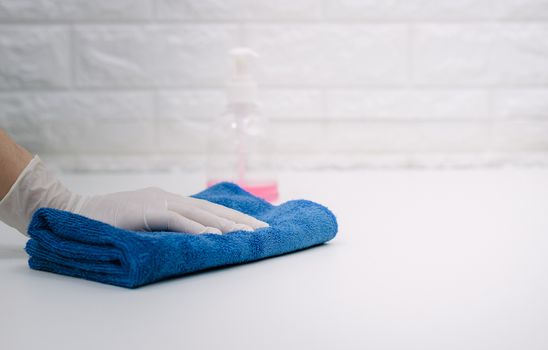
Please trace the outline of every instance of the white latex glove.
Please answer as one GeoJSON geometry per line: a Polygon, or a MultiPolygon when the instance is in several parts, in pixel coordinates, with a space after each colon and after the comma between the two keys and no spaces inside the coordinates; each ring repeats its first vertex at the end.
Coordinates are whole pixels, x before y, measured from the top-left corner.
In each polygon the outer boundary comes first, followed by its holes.
{"type": "Polygon", "coordinates": [[[41,207],[49,207],[69,211],[125,229],[140,231],[172,231],[192,233],[225,233],[237,230],[251,230],[269,226],[266,223],[235,210],[200,199],[180,196],[157,188],[152,188],[94,196],[84,196],[70,192],[47,169],[38,156],[35,156],[18,178],[6,196],[0,202],[0,219],[26,235],[29,222],[35,210],[41,207]]]}

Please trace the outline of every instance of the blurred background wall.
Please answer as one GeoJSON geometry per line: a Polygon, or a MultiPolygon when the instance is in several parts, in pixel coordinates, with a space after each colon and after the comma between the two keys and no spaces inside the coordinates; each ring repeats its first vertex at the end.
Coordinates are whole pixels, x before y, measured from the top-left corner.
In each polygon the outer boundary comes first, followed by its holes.
{"type": "Polygon", "coordinates": [[[233,46],[248,45],[262,54],[257,72],[265,114],[270,116],[278,136],[282,166],[292,168],[351,168],[369,166],[495,166],[509,164],[548,165],[548,0],[121,0],[0,0],[0,124],[19,142],[66,169],[150,169],[179,167],[198,170],[202,164],[208,122],[222,112],[224,103],[223,85],[229,71],[226,51],[233,46]]]}

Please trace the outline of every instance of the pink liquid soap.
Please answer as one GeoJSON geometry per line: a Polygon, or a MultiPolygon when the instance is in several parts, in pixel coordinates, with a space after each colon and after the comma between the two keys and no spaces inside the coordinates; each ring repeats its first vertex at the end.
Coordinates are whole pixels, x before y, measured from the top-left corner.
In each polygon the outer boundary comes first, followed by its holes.
{"type": "MultiPolygon", "coordinates": [[[[279,197],[278,189],[278,185],[276,181],[252,181],[243,180],[239,181],[229,181],[235,183],[246,191],[250,193],[267,201],[272,203],[277,201],[279,197]]],[[[218,180],[209,180],[207,183],[207,187],[210,187],[222,181],[218,180]]]]}

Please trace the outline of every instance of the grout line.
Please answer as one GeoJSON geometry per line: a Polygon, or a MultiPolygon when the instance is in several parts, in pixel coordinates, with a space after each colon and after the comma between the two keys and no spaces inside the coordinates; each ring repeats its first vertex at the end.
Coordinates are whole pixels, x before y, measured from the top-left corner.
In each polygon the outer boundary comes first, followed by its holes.
{"type": "Polygon", "coordinates": [[[150,23],[154,23],[158,20],[159,16],[158,15],[158,0],[151,0],[151,6],[150,23]]]}
{"type": "MultiPolygon", "coordinates": [[[[260,84],[261,91],[293,90],[300,91],[317,91],[327,93],[341,91],[359,92],[382,91],[404,91],[408,90],[425,91],[475,91],[480,92],[515,90],[548,90],[548,85],[526,85],[498,86],[460,86],[442,85],[414,86],[410,87],[405,85],[372,85],[368,86],[352,85],[329,86],[317,85],[270,85],[260,84]]],[[[9,88],[0,88],[0,94],[31,93],[49,93],[78,92],[129,92],[170,91],[184,91],[188,90],[209,91],[217,91],[225,89],[223,85],[208,85],[154,86],[74,86],[74,88],[66,87],[39,87],[9,88]]]]}
{"type": "Polygon", "coordinates": [[[330,107],[329,109],[330,104],[328,102],[328,96],[327,91],[326,89],[322,89],[320,90],[321,102],[321,112],[322,119],[327,120],[328,120],[332,119],[331,114],[330,107]]]}
{"type": "Polygon", "coordinates": [[[407,48],[407,59],[408,81],[408,85],[414,89],[416,84],[415,81],[415,75],[416,77],[415,70],[416,65],[415,62],[415,36],[416,38],[415,29],[415,25],[411,23],[407,23],[407,41],[408,39],[407,48]]]}
{"type": "Polygon", "coordinates": [[[288,19],[248,19],[244,18],[234,19],[214,19],[202,20],[180,19],[161,19],[155,18],[153,14],[150,18],[132,19],[53,19],[49,20],[43,19],[32,20],[26,19],[4,19],[0,20],[0,26],[15,26],[19,25],[24,26],[80,24],[93,26],[98,25],[118,25],[122,26],[127,25],[151,24],[166,25],[212,25],[237,24],[243,21],[249,24],[256,25],[316,25],[321,24],[344,25],[390,25],[411,23],[416,24],[432,24],[449,25],[462,24],[466,25],[491,23],[530,24],[546,24],[548,19],[441,19],[412,19],[408,18],[390,19],[288,19]]]}
{"type": "Polygon", "coordinates": [[[72,23],[69,27],[69,55],[70,73],[71,77],[70,78],[71,91],[73,91],[77,88],[76,83],[76,58],[75,29],[73,24],[72,23]]]}

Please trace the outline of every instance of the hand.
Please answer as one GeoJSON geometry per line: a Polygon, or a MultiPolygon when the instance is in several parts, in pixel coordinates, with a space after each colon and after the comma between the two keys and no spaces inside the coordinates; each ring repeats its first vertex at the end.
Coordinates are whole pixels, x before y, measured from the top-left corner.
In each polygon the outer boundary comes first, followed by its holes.
{"type": "Polygon", "coordinates": [[[140,231],[174,231],[198,234],[203,233],[212,233],[219,234],[239,230],[251,231],[258,228],[267,227],[267,224],[241,212],[204,200],[176,195],[158,188],[151,187],[144,189],[83,198],[80,202],[81,209],[74,211],[80,214],[125,229],[140,231]]]}
{"type": "Polygon", "coordinates": [[[63,186],[44,165],[38,156],[35,156],[20,174],[8,193],[0,202],[0,219],[26,235],[28,226],[33,213],[40,207],[49,207],[69,211],[125,229],[148,231],[174,231],[192,233],[214,233],[219,234],[237,230],[252,230],[269,225],[252,217],[232,209],[203,200],[188,197],[184,197],[155,188],[150,188],[134,191],[122,192],[88,197],[73,193],[63,186]]]}

